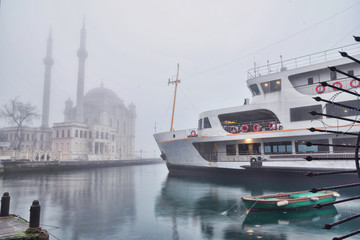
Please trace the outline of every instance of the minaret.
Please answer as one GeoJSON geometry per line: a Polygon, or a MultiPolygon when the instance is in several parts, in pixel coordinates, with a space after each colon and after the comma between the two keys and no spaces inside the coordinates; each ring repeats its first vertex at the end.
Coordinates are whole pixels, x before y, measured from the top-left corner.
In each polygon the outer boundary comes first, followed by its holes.
{"type": "Polygon", "coordinates": [[[86,49],[85,50],[86,40],[86,35],[85,22],[84,20],[83,25],[83,26],[81,30],[80,47],[78,51],[77,50],[77,55],[79,59],[78,76],[77,92],[76,113],[76,121],[79,122],[83,122],[83,108],[84,88],[85,68],[85,61],[88,55],[86,49]]]}
{"type": "Polygon", "coordinates": [[[50,31],[47,41],[47,47],[46,56],[43,61],[45,66],[44,84],[43,97],[42,121],[41,128],[49,128],[49,123],[50,95],[51,75],[51,68],[54,62],[52,58],[52,43],[51,28],[50,31]]]}

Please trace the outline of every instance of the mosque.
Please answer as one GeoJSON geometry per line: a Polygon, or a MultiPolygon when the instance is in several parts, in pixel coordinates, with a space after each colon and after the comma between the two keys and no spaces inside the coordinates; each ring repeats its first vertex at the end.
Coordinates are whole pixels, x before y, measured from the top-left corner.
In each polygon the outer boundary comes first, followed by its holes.
{"type": "MultiPolygon", "coordinates": [[[[78,74],[76,107],[70,98],[65,102],[64,117],[64,122],[55,123],[51,129],[49,126],[51,73],[51,68],[54,62],[52,58],[52,37],[50,32],[47,42],[47,46],[46,57],[44,58],[45,70],[43,99],[42,120],[41,128],[34,128],[24,127],[21,135],[22,141],[21,148],[22,151],[29,151],[27,158],[35,158],[36,155],[45,156],[49,155],[52,160],[114,160],[131,159],[135,158],[135,130],[136,108],[132,102],[129,106],[126,106],[116,93],[111,90],[104,87],[102,83],[100,87],[89,90],[85,95],[84,93],[85,71],[85,62],[88,55],[86,48],[86,31],[84,23],[81,30],[80,47],[76,54],[79,60],[78,74]]],[[[15,131],[15,127],[11,127],[1,129],[0,138],[0,142],[7,142],[8,150],[16,146],[15,131]]]]}

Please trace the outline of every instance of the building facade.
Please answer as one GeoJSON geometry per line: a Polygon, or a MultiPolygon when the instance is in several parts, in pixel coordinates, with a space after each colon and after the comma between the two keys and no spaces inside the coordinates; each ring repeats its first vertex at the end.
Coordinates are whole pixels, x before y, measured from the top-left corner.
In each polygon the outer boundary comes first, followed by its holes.
{"type": "MultiPolygon", "coordinates": [[[[86,48],[86,34],[85,23],[81,29],[80,46],[77,55],[79,60],[76,107],[70,98],[65,102],[64,117],[64,122],[54,123],[53,128],[49,128],[50,100],[51,68],[54,63],[51,56],[52,52],[52,44],[51,31],[47,43],[47,53],[44,59],[45,72],[43,102],[42,123],[40,128],[34,128],[24,127],[21,132],[22,144],[21,150],[31,152],[31,154],[22,154],[23,157],[35,160],[37,155],[50,155],[52,160],[110,160],[135,159],[135,130],[136,108],[134,104],[126,106],[116,93],[102,86],[90,90],[84,96],[85,74],[85,62],[88,55],[86,48]]],[[[12,150],[17,142],[15,137],[16,127],[4,128],[0,130],[0,150],[12,150]]]]}

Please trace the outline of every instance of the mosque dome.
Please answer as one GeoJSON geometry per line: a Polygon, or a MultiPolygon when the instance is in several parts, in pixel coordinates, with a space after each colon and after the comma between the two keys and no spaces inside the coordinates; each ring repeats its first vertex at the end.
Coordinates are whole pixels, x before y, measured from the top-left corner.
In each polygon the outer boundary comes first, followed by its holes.
{"type": "Polygon", "coordinates": [[[115,92],[107,88],[101,87],[97,87],[99,88],[95,88],[87,92],[84,97],[85,97],[86,101],[88,99],[96,99],[100,100],[101,99],[118,100],[122,101],[121,100],[115,92]]]}

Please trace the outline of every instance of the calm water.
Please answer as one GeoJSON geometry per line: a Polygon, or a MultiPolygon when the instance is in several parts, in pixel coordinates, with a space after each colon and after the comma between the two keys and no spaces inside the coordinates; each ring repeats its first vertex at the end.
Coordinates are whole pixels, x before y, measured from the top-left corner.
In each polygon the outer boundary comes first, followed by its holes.
{"type": "MultiPolygon", "coordinates": [[[[169,176],[165,165],[161,164],[150,165],[127,167],[107,168],[79,171],[73,171],[57,173],[45,173],[29,175],[12,175],[3,177],[0,181],[0,188],[2,192],[9,191],[11,198],[11,213],[17,214],[28,219],[30,206],[33,200],[38,199],[42,207],[41,218],[42,226],[53,235],[50,239],[167,239],[303,239],[329,239],[357,230],[360,220],[354,220],[329,230],[320,229],[326,224],[360,212],[360,200],[337,205],[336,207],[305,211],[295,213],[291,212],[251,214],[246,215],[246,210],[239,200],[241,196],[245,196],[285,191],[305,190],[310,187],[305,184],[288,184],[280,182],[245,181],[238,179],[180,177],[169,176]]],[[[357,195],[358,189],[339,191],[343,198],[357,195]]],[[[359,235],[348,239],[360,239],[359,235]]]]}

